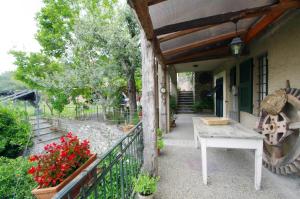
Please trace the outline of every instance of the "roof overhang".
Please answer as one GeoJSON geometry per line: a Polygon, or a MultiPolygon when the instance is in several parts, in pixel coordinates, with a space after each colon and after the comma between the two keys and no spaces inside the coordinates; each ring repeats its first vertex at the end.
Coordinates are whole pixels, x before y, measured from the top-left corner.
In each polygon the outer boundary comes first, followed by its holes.
{"type": "MultiPolygon", "coordinates": [[[[237,22],[238,34],[247,45],[265,29],[290,9],[300,8],[300,1],[298,0],[236,0],[177,0],[129,0],[129,3],[135,11],[140,23],[146,34],[147,39],[152,40],[155,44],[155,50],[166,65],[172,65],[177,66],[181,69],[185,66],[191,66],[187,63],[217,59],[221,60],[230,56],[229,43],[236,35],[234,22],[237,22]],[[182,68],[178,65],[182,64],[182,68]]],[[[211,63],[218,63],[221,61],[214,61],[211,63]]]]}

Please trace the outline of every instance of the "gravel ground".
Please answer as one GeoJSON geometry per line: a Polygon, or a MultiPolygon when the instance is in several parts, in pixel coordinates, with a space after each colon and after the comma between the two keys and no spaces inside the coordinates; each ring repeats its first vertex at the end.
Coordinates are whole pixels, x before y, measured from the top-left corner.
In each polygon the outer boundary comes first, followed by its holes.
{"type": "Polygon", "coordinates": [[[160,179],[158,191],[155,197],[157,199],[235,199],[300,199],[300,177],[289,177],[276,175],[263,168],[262,174],[262,188],[259,192],[254,190],[254,161],[253,152],[249,150],[229,150],[208,148],[208,187],[202,183],[201,164],[201,150],[194,148],[193,136],[192,115],[179,115],[176,121],[177,127],[171,133],[164,136],[166,146],[159,158],[159,171],[160,179]]]}
{"type": "MultiPolygon", "coordinates": [[[[60,119],[60,128],[68,132],[72,132],[73,134],[78,136],[80,140],[89,139],[91,151],[99,156],[109,149],[113,144],[121,138],[124,134],[119,128],[118,126],[114,125],[109,125],[101,122],[93,121],[81,121],[64,119],[60,119]]],[[[38,154],[44,152],[44,145],[54,142],[59,142],[59,138],[64,134],[61,133],[53,132],[47,134],[47,138],[50,139],[57,138],[48,142],[38,143],[37,137],[34,140],[34,146],[30,150],[30,154],[38,154]]],[[[45,133],[52,131],[49,129],[44,129],[45,133]]]]}
{"type": "Polygon", "coordinates": [[[105,123],[94,121],[86,121],[66,120],[62,120],[63,124],[63,128],[67,130],[72,132],[79,137],[80,141],[85,139],[89,140],[91,149],[92,152],[97,153],[98,156],[102,154],[107,150],[117,141],[125,134],[117,127],[119,126],[105,124],[105,123]]]}

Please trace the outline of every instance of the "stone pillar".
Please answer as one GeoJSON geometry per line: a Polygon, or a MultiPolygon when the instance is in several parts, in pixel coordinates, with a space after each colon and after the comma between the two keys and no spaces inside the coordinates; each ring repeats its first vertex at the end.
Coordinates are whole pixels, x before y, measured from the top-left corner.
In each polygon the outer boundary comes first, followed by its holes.
{"type": "Polygon", "coordinates": [[[144,162],[143,169],[147,171],[153,175],[157,175],[157,160],[156,137],[156,131],[157,127],[156,125],[157,121],[156,114],[156,97],[155,92],[156,85],[155,87],[156,82],[155,65],[155,55],[153,50],[153,46],[151,41],[147,40],[146,36],[143,30],[141,30],[141,40],[142,62],[142,114],[143,130],[144,150],[143,155],[144,153],[144,162]]]}
{"type": "Polygon", "coordinates": [[[166,108],[167,102],[167,97],[166,78],[166,71],[164,66],[160,64],[158,64],[158,92],[159,100],[158,98],[159,108],[159,128],[165,133],[167,133],[167,106],[166,108]]]}

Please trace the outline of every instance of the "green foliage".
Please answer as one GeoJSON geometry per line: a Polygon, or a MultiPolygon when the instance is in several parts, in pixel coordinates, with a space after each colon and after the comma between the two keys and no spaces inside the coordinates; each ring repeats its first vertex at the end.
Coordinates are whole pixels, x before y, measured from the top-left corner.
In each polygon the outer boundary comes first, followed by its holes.
{"type": "Polygon", "coordinates": [[[156,192],[157,188],[157,184],[159,179],[159,177],[151,177],[149,174],[145,173],[141,173],[138,178],[134,180],[134,191],[144,196],[148,196],[156,192]]]}
{"type": "Polygon", "coordinates": [[[36,37],[43,49],[48,55],[56,57],[60,57],[65,51],[67,43],[71,37],[71,34],[73,30],[75,19],[79,13],[79,8],[76,8],[73,0],[43,0],[44,6],[38,14],[36,18],[38,23],[38,31],[36,37]]]}
{"type": "Polygon", "coordinates": [[[69,102],[68,100],[68,96],[66,96],[63,92],[59,92],[59,93],[54,94],[52,98],[51,97],[50,101],[54,109],[58,111],[60,114],[64,110],[65,104],[66,106],[69,102]]]}
{"type": "Polygon", "coordinates": [[[203,99],[201,99],[201,100],[194,103],[193,108],[194,111],[202,111],[203,109],[207,109],[212,110],[214,105],[214,102],[212,97],[207,97],[203,99]]]}
{"type": "Polygon", "coordinates": [[[157,128],[156,131],[157,138],[162,138],[163,132],[160,128],[157,128]]]}
{"type": "Polygon", "coordinates": [[[50,87],[49,86],[50,80],[53,80],[54,75],[61,71],[61,65],[57,62],[50,59],[49,57],[42,53],[27,53],[20,51],[11,51],[10,53],[14,56],[15,60],[14,64],[18,66],[17,70],[15,75],[17,79],[23,82],[29,86],[30,88],[43,90],[48,89],[54,89],[50,87]]]}
{"type": "Polygon", "coordinates": [[[0,75],[0,92],[2,91],[13,90],[13,91],[17,90],[21,90],[26,89],[26,86],[21,82],[15,79],[14,76],[15,75],[14,72],[5,72],[0,75]]]}
{"type": "Polygon", "coordinates": [[[171,95],[170,96],[170,100],[169,104],[171,112],[173,112],[173,114],[176,110],[177,106],[176,101],[176,97],[171,95]]]}
{"type": "Polygon", "coordinates": [[[9,106],[5,106],[5,107],[0,105],[0,156],[15,157],[17,157],[25,148],[29,138],[31,131],[31,125],[26,121],[23,119],[26,117],[26,113],[19,110],[14,110],[10,107],[9,106]]]}
{"type": "Polygon", "coordinates": [[[5,198],[26,199],[33,198],[31,194],[31,190],[37,186],[37,185],[33,180],[31,176],[27,173],[28,169],[33,165],[26,158],[20,157],[19,157],[15,159],[9,159],[4,157],[0,157],[0,194],[1,198],[5,198]]]}
{"type": "Polygon", "coordinates": [[[162,149],[165,147],[165,144],[163,139],[161,138],[157,140],[157,148],[161,150],[162,149]]]}

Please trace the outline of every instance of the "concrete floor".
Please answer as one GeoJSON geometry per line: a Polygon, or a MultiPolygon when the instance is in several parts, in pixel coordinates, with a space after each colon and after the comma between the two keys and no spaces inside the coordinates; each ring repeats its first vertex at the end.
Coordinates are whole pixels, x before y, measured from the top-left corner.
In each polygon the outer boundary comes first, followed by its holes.
{"type": "Polygon", "coordinates": [[[179,115],[176,121],[177,127],[170,133],[164,136],[166,146],[159,158],[159,170],[160,180],[157,193],[155,196],[156,199],[243,199],[300,199],[300,177],[294,177],[278,176],[263,168],[262,175],[262,188],[259,192],[254,190],[254,160],[253,153],[249,150],[238,150],[232,149],[227,151],[223,149],[218,149],[208,148],[208,187],[202,183],[201,158],[201,150],[194,147],[193,136],[192,115],[184,115],[179,115]]]}

